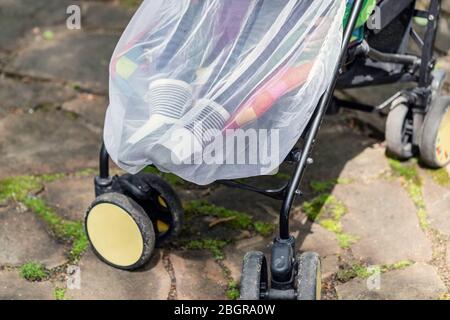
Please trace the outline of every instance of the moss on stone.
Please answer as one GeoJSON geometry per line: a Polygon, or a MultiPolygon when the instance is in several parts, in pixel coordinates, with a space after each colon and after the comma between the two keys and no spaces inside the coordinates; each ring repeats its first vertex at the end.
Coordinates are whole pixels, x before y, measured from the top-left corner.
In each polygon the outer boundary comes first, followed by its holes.
{"type": "Polygon", "coordinates": [[[76,174],[73,174],[77,177],[87,177],[91,176],[96,175],[98,174],[98,170],[91,168],[84,168],[86,169],[82,169],[74,173],[76,174]]]}
{"type": "Polygon", "coordinates": [[[373,273],[368,270],[368,268],[359,262],[353,264],[346,268],[343,268],[338,271],[336,275],[337,279],[342,282],[346,282],[352,279],[357,277],[365,279],[366,278],[370,277],[373,273]]]}
{"type": "Polygon", "coordinates": [[[445,186],[450,186],[450,178],[449,174],[445,168],[441,168],[441,169],[432,170],[430,169],[426,171],[431,175],[431,176],[436,183],[442,186],[447,187],[445,186]]]}
{"type": "Polygon", "coordinates": [[[346,249],[350,248],[352,244],[356,243],[359,239],[359,237],[346,233],[343,232],[335,235],[338,241],[339,245],[342,249],[346,249]]]}
{"type": "Polygon", "coordinates": [[[311,221],[315,221],[324,209],[325,204],[329,201],[331,195],[327,193],[326,193],[316,196],[316,197],[310,201],[305,201],[302,206],[304,212],[311,221]]]}
{"type": "Polygon", "coordinates": [[[210,216],[218,218],[234,218],[226,223],[237,229],[248,229],[252,224],[252,218],[249,214],[227,209],[222,207],[216,206],[204,200],[194,200],[185,204],[184,207],[186,215],[193,215],[210,216]]]}
{"type": "Polygon", "coordinates": [[[67,300],[65,295],[66,293],[66,289],[64,288],[58,288],[58,287],[54,289],[54,294],[55,300],[67,300]]]}
{"type": "Polygon", "coordinates": [[[260,221],[256,221],[253,225],[256,232],[263,236],[268,236],[272,234],[275,228],[275,227],[272,223],[268,223],[260,221]]]}
{"type": "Polygon", "coordinates": [[[342,217],[347,213],[347,209],[344,204],[335,197],[327,193],[324,193],[319,195],[310,201],[303,202],[303,210],[309,219],[317,222],[325,229],[335,234],[337,240],[341,248],[346,249],[358,240],[358,237],[343,232],[341,221],[342,217]]]}
{"type": "Polygon", "coordinates": [[[253,221],[253,217],[246,213],[237,211],[214,205],[204,200],[194,200],[184,204],[184,208],[186,216],[209,216],[221,219],[230,219],[224,223],[232,228],[239,230],[253,230],[264,236],[270,235],[275,228],[272,224],[261,221],[253,221]]]}
{"type": "Polygon", "coordinates": [[[392,171],[393,171],[394,175],[399,176],[404,178],[405,180],[410,181],[416,184],[421,185],[421,181],[420,176],[417,170],[416,163],[416,161],[412,161],[405,163],[403,163],[397,160],[393,159],[389,159],[388,161],[392,171]]]}
{"type": "Polygon", "coordinates": [[[43,184],[60,179],[67,175],[59,173],[58,174],[35,176],[20,176],[8,178],[0,181],[0,203],[11,199],[23,203],[29,209],[35,213],[39,218],[45,222],[53,234],[60,240],[72,243],[72,248],[69,254],[70,261],[77,261],[88,246],[87,238],[81,221],[70,221],[62,219],[54,210],[47,205],[43,199],[31,195],[43,188],[43,184]]]}
{"type": "Polygon", "coordinates": [[[27,197],[21,201],[31,210],[34,211],[36,215],[46,223],[53,234],[60,240],[71,243],[72,247],[69,253],[69,257],[72,262],[77,262],[88,246],[88,241],[81,221],[72,221],[64,220],[53,211],[53,209],[46,205],[44,201],[40,198],[34,197],[27,197]]]}
{"type": "Polygon", "coordinates": [[[342,232],[342,226],[340,222],[333,219],[324,219],[319,221],[319,224],[326,229],[331,232],[338,234],[342,232]]]}
{"type": "Polygon", "coordinates": [[[208,238],[204,239],[190,240],[183,245],[186,249],[197,250],[208,250],[212,253],[214,258],[217,260],[223,260],[224,258],[224,254],[223,250],[225,246],[230,242],[228,241],[215,239],[208,238]]]}
{"type": "Polygon", "coordinates": [[[25,198],[30,192],[39,190],[42,185],[39,179],[35,177],[31,176],[21,176],[17,177],[7,178],[0,181],[0,204],[10,199],[19,201],[25,198]]]}
{"type": "Polygon", "coordinates": [[[66,175],[58,172],[57,174],[53,174],[36,176],[18,176],[6,178],[0,181],[0,203],[4,202],[11,199],[13,200],[20,201],[27,197],[30,193],[39,191],[43,187],[43,183],[48,183],[60,179],[66,175]]]}
{"type": "Polygon", "coordinates": [[[381,268],[381,272],[386,272],[396,270],[401,270],[406,268],[412,265],[415,262],[413,262],[409,260],[404,260],[391,264],[382,265],[381,268]]]}
{"type": "Polygon", "coordinates": [[[20,268],[20,275],[25,279],[29,281],[42,281],[48,279],[48,278],[50,274],[43,264],[36,262],[30,262],[23,264],[20,268]]]}
{"type": "Polygon", "coordinates": [[[341,178],[332,180],[324,181],[313,181],[309,184],[313,190],[318,193],[328,192],[333,189],[336,185],[341,184],[350,184],[352,180],[348,179],[341,178]]]}
{"type": "Polygon", "coordinates": [[[352,279],[357,277],[362,279],[366,279],[373,275],[377,272],[383,273],[395,270],[401,270],[411,266],[414,262],[407,260],[403,260],[398,262],[391,264],[367,266],[360,262],[354,263],[348,267],[339,270],[336,275],[337,279],[342,282],[346,282],[352,279]]]}
{"type": "Polygon", "coordinates": [[[421,228],[425,230],[429,227],[425,202],[423,197],[422,186],[422,180],[419,173],[417,169],[417,161],[411,161],[407,163],[403,163],[397,160],[389,159],[389,163],[392,171],[394,175],[402,178],[403,179],[402,183],[409,196],[413,202],[417,209],[417,214],[421,228]]]}
{"type": "Polygon", "coordinates": [[[228,299],[232,300],[236,300],[239,298],[240,294],[239,288],[237,282],[233,280],[231,281],[229,281],[227,288],[226,295],[228,299]]]}

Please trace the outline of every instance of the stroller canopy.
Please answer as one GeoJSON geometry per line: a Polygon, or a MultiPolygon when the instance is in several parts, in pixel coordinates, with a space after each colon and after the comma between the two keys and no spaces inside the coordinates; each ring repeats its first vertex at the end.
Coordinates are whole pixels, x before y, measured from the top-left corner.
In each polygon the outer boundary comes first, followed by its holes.
{"type": "Polygon", "coordinates": [[[104,139],[107,150],[115,163],[130,173],[136,173],[151,163],[163,171],[172,172],[189,181],[199,184],[207,184],[220,179],[230,179],[269,174],[275,171],[299,139],[331,77],[341,47],[343,19],[346,5],[345,1],[323,0],[148,0],[143,2],[122,36],[114,52],[110,66],[110,102],[105,121],[104,139]]]}

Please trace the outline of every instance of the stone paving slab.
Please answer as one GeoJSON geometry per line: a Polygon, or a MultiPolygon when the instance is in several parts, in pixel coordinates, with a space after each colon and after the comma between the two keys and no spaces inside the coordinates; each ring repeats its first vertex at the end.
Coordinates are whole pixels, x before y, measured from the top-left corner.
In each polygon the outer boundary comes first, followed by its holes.
{"type": "Polygon", "coordinates": [[[42,78],[47,78],[57,80],[63,80],[79,84],[86,89],[105,93],[108,86],[108,67],[111,56],[119,37],[118,34],[107,32],[89,32],[68,30],[63,27],[58,29],[54,29],[54,38],[51,40],[40,39],[33,42],[19,53],[7,67],[7,71],[42,78]]]}
{"type": "Polygon", "coordinates": [[[67,100],[62,106],[63,110],[70,112],[78,116],[84,120],[87,125],[95,132],[100,134],[102,133],[106,110],[108,105],[108,101],[106,97],[89,94],[83,94],[72,100],[67,100]]]}
{"type": "Polygon", "coordinates": [[[177,297],[181,300],[205,300],[224,299],[227,287],[227,283],[222,270],[214,260],[211,254],[205,251],[175,251],[170,253],[169,257],[172,264],[176,279],[177,297]]]}
{"type": "Polygon", "coordinates": [[[53,292],[54,288],[50,282],[30,282],[20,277],[16,271],[0,271],[0,300],[54,300],[53,292]]]}
{"type": "Polygon", "coordinates": [[[60,105],[65,101],[76,98],[76,91],[68,87],[53,83],[31,81],[27,81],[0,76],[0,98],[0,118],[4,117],[7,113],[18,109],[24,111],[42,106],[56,106],[60,105]]]}
{"type": "Polygon", "coordinates": [[[296,238],[296,245],[298,253],[309,251],[317,252],[321,258],[322,268],[322,278],[325,279],[338,271],[338,255],[342,254],[342,249],[340,248],[335,235],[331,232],[325,229],[317,223],[312,222],[302,213],[300,208],[294,208],[292,213],[291,224],[292,235],[296,238]]]}
{"type": "Polygon", "coordinates": [[[128,300],[141,299],[158,300],[162,300],[166,299],[170,290],[171,280],[162,263],[160,251],[156,251],[148,264],[141,269],[132,272],[115,269],[103,263],[89,250],[82,259],[79,265],[80,269],[81,283],[80,289],[69,289],[66,294],[68,298],[75,299],[89,299],[107,300],[111,299],[128,300]]]}
{"type": "Polygon", "coordinates": [[[83,3],[82,8],[84,21],[83,22],[83,28],[88,29],[101,29],[122,31],[126,27],[130,20],[134,12],[124,7],[119,5],[117,2],[113,3],[109,3],[93,1],[83,3]]]}
{"type": "Polygon", "coordinates": [[[231,277],[236,281],[240,282],[241,273],[242,269],[243,259],[246,253],[250,251],[261,251],[265,254],[267,259],[270,255],[271,246],[270,245],[271,240],[269,238],[265,238],[261,236],[256,236],[246,239],[242,239],[231,245],[226,247],[224,251],[225,253],[224,265],[229,269],[231,273],[231,277]]]}
{"type": "Polygon", "coordinates": [[[312,223],[305,218],[302,225],[292,224],[292,234],[297,240],[297,246],[298,250],[302,251],[316,251],[323,257],[340,253],[340,248],[337,242],[334,234],[328,231],[318,224],[316,223],[312,223]]]}
{"type": "Polygon", "coordinates": [[[327,117],[324,124],[319,132],[316,144],[313,151],[314,164],[308,167],[305,176],[305,185],[312,181],[330,181],[337,180],[340,176],[343,169],[353,159],[359,155],[367,148],[377,143],[378,141],[363,135],[350,128],[343,117],[327,117]]]}
{"type": "Polygon", "coordinates": [[[330,256],[321,257],[323,256],[320,257],[321,263],[321,269],[322,281],[332,276],[339,271],[339,260],[338,255],[328,255],[330,256]]]}
{"type": "Polygon", "coordinates": [[[447,242],[446,255],[446,262],[447,266],[450,266],[450,241],[447,242]]]}
{"type": "Polygon", "coordinates": [[[381,144],[376,144],[364,150],[345,165],[339,177],[341,179],[353,180],[368,181],[375,179],[381,176],[381,175],[389,170],[388,160],[385,154],[385,148],[380,145],[381,144]]]}
{"type": "Polygon", "coordinates": [[[2,31],[0,34],[0,42],[2,45],[0,51],[5,50],[10,51],[17,50],[22,43],[21,40],[36,27],[45,27],[60,24],[64,24],[67,16],[66,11],[67,6],[71,4],[80,4],[80,1],[64,0],[31,1],[27,0],[2,0],[0,15],[0,28],[2,31]]]}
{"type": "Polygon", "coordinates": [[[450,188],[441,186],[432,181],[432,178],[425,174],[423,177],[424,182],[423,185],[423,195],[426,206],[427,213],[432,227],[438,230],[445,235],[450,236],[450,188]]]}
{"type": "Polygon", "coordinates": [[[52,110],[50,111],[38,111],[32,114],[10,114],[0,120],[0,151],[3,155],[0,159],[0,178],[13,175],[34,174],[54,172],[71,172],[90,167],[96,167],[99,147],[101,143],[101,136],[87,129],[82,120],[76,119],[62,111],[52,110]]]}
{"type": "Polygon", "coordinates": [[[94,185],[94,176],[88,176],[86,177],[70,177],[54,181],[46,184],[45,189],[41,196],[47,204],[53,207],[59,215],[66,219],[74,221],[84,220],[85,212],[95,198],[94,185]]]}
{"type": "Polygon", "coordinates": [[[51,268],[64,264],[66,260],[64,249],[64,245],[59,243],[49,235],[44,224],[31,212],[17,206],[11,205],[0,209],[0,265],[18,266],[27,262],[36,261],[43,263],[46,267],[51,268]]]}
{"type": "Polygon", "coordinates": [[[361,259],[371,264],[389,264],[407,259],[419,262],[425,262],[431,259],[432,248],[430,242],[420,228],[415,207],[398,181],[377,181],[370,184],[356,183],[348,185],[338,185],[332,193],[348,207],[348,213],[341,219],[344,231],[361,238],[352,247],[352,251],[356,258],[361,259]]]}
{"type": "MultiPolygon", "coordinates": [[[[0,78],[0,123],[0,179],[9,175],[63,172],[72,172],[89,167],[96,167],[105,109],[107,105],[107,75],[109,59],[121,32],[133,13],[119,5],[120,1],[82,1],[83,31],[70,31],[65,28],[66,6],[81,2],[68,0],[49,0],[45,2],[24,0],[3,0],[0,12],[0,26],[5,32],[0,33],[0,69],[8,72],[8,78],[0,78]],[[48,82],[27,79],[24,75],[52,80],[48,82]],[[97,94],[80,94],[79,86],[97,94]],[[45,31],[54,32],[51,38],[42,36],[45,31]],[[34,115],[25,112],[34,108],[34,115]]],[[[317,195],[308,185],[313,181],[335,181],[340,178],[354,180],[352,184],[335,186],[333,192],[350,210],[342,220],[344,231],[361,238],[349,251],[339,248],[335,236],[317,224],[307,221],[296,201],[291,226],[298,243],[298,251],[313,250],[321,253],[324,279],[336,272],[339,264],[338,256],[349,254],[368,263],[394,263],[401,260],[430,261],[432,252],[430,242],[419,227],[414,206],[398,182],[381,181],[383,172],[389,169],[381,141],[384,130],[384,119],[378,115],[342,110],[338,116],[328,117],[322,127],[314,154],[315,164],[309,167],[306,175],[304,200],[317,195]]],[[[253,236],[247,231],[230,230],[223,224],[210,229],[208,216],[192,219],[189,237],[220,239],[239,238],[236,242],[225,247],[225,259],[219,265],[208,251],[168,249],[164,262],[171,261],[176,282],[176,292],[179,299],[224,299],[229,279],[221,265],[229,269],[232,278],[239,281],[243,257],[248,250],[261,250],[268,255],[272,237],[253,236]]],[[[169,275],[164,266],[161,251],[157,250],[150,263],[141,270],[130,272],[116,270],[101,262],[89,251],[81,260],[81,290],[68,290],[67,297],[75,299],[165,299],[174,293],[169,275]]],[[[404,270],[392,271],[382,275],[382,289],[375,294],[366,291],[365,280],[355,279],[337,288],[342,298],[435,298],[446,290],[433,267],[420,262],[404,270]]],[[[1,249],[1,243],[9,243],[25,256],[34,256],[26,251],[36,247],[39,261],[50,259],[65,248],[57,243],[54,251],[46,253],[40,247],[52,240],[32,213],[25,211],[16,216],[7,208],[0,208],[0,218],[7,217],[9,229],[1,230],[3,224],[0,220],[0,266],[3,262],[2,251],[11,254],[1,249]],[[11,233],[17,230],[29,230],[41,236],[30,245],[11,233]]],[[[211,191],[194,189],[182,192],[184,200],[205,199],[217,205],[251,214],[256,219],[277,224],[280,203],[255,194],[221,187],[211,191]]],[[[66,219],[79,220],[94,197],[92,177],[70,177],[46,184],[42,198],[66,219]]],[[[20,278],[16,272],[0,271],[0,298],[53,298],[51,282],[31,283],[20,278]]],[[[425,185],[424,195],[432,224],[448,235],[444,218],[447,207],[438,203],[441,190],[431,182],[425,185]]],[[[346,93],[367,103],[379,104],[401,87],[385,86],[376,88],[350,90],[346,93]]],[[[441,52],[449,33],[447,20],[443,22],[438,37],[441,52]]],[[[272,185],[283,182],[277,177],[261,177],[253,180],[259,185],[272,185]]],[[[448,57],[439,61],[447,68],[448,57]]],[[[450,243],[447,249],[447,261],[450,255],[450,243]]]]}
{"type": "Polygon", "coordinates": [[[344,284],[337,286],[336,290],[339,298],[346,300],[413,300],[419,300],[438,299],[441,294],[447,292],[447,289],[439,277],[435,269],[430,265],[423,263],[417,263],[412,266],[402,270],[391,271],[387,273],[381,274],[379,290],[369,290],[367,286],[367,279],[356,278],[344,284]]]}

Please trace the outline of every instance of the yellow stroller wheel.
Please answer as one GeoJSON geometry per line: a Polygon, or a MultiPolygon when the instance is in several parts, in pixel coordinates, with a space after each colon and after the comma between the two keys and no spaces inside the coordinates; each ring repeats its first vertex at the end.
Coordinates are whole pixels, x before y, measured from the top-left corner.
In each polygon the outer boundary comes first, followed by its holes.
{"type": "Polygon", "coordinates": [[[437,97],[435,101],[432,104],[430,109],[426,114],[422,130],[420,150],[421,156],[421,160],[427,165],[433,168],[440,168],[444,167],[450,163],[450,97],[437,97]]]}
{"type": "Polygon", "coordinates": [[[155,241],[155,235],[152,223],[145,211],[132,199],[120,193],[108,193],[98,196],[88,210],[85,219],[85,226],[87,235],[94,251],[99,258],[106,263],[116,268],[127,270],[132,270],[140,267],[148,261],[154,249],[155,241]]]}

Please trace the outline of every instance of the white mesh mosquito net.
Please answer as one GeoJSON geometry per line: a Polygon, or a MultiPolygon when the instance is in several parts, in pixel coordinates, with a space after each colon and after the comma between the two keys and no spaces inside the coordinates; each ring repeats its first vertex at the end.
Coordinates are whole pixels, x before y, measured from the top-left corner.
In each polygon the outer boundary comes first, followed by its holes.
{"type": "Polygon", "coordinates": [[[342,24],[346,1],[324,0],[320,1],[306,0],[145,0],[138,10],[122,36],[114,52],[110,66],[110,104],[106,115],[104,139],[107,150],[115,163],[128,172],[135,173],[152,164],[166,172],[172,172],[189,181],[199,184],[207,184],[220,179],[232,179],[273,173],[298,141],[331,77],[342,42],[342,24]]]}

